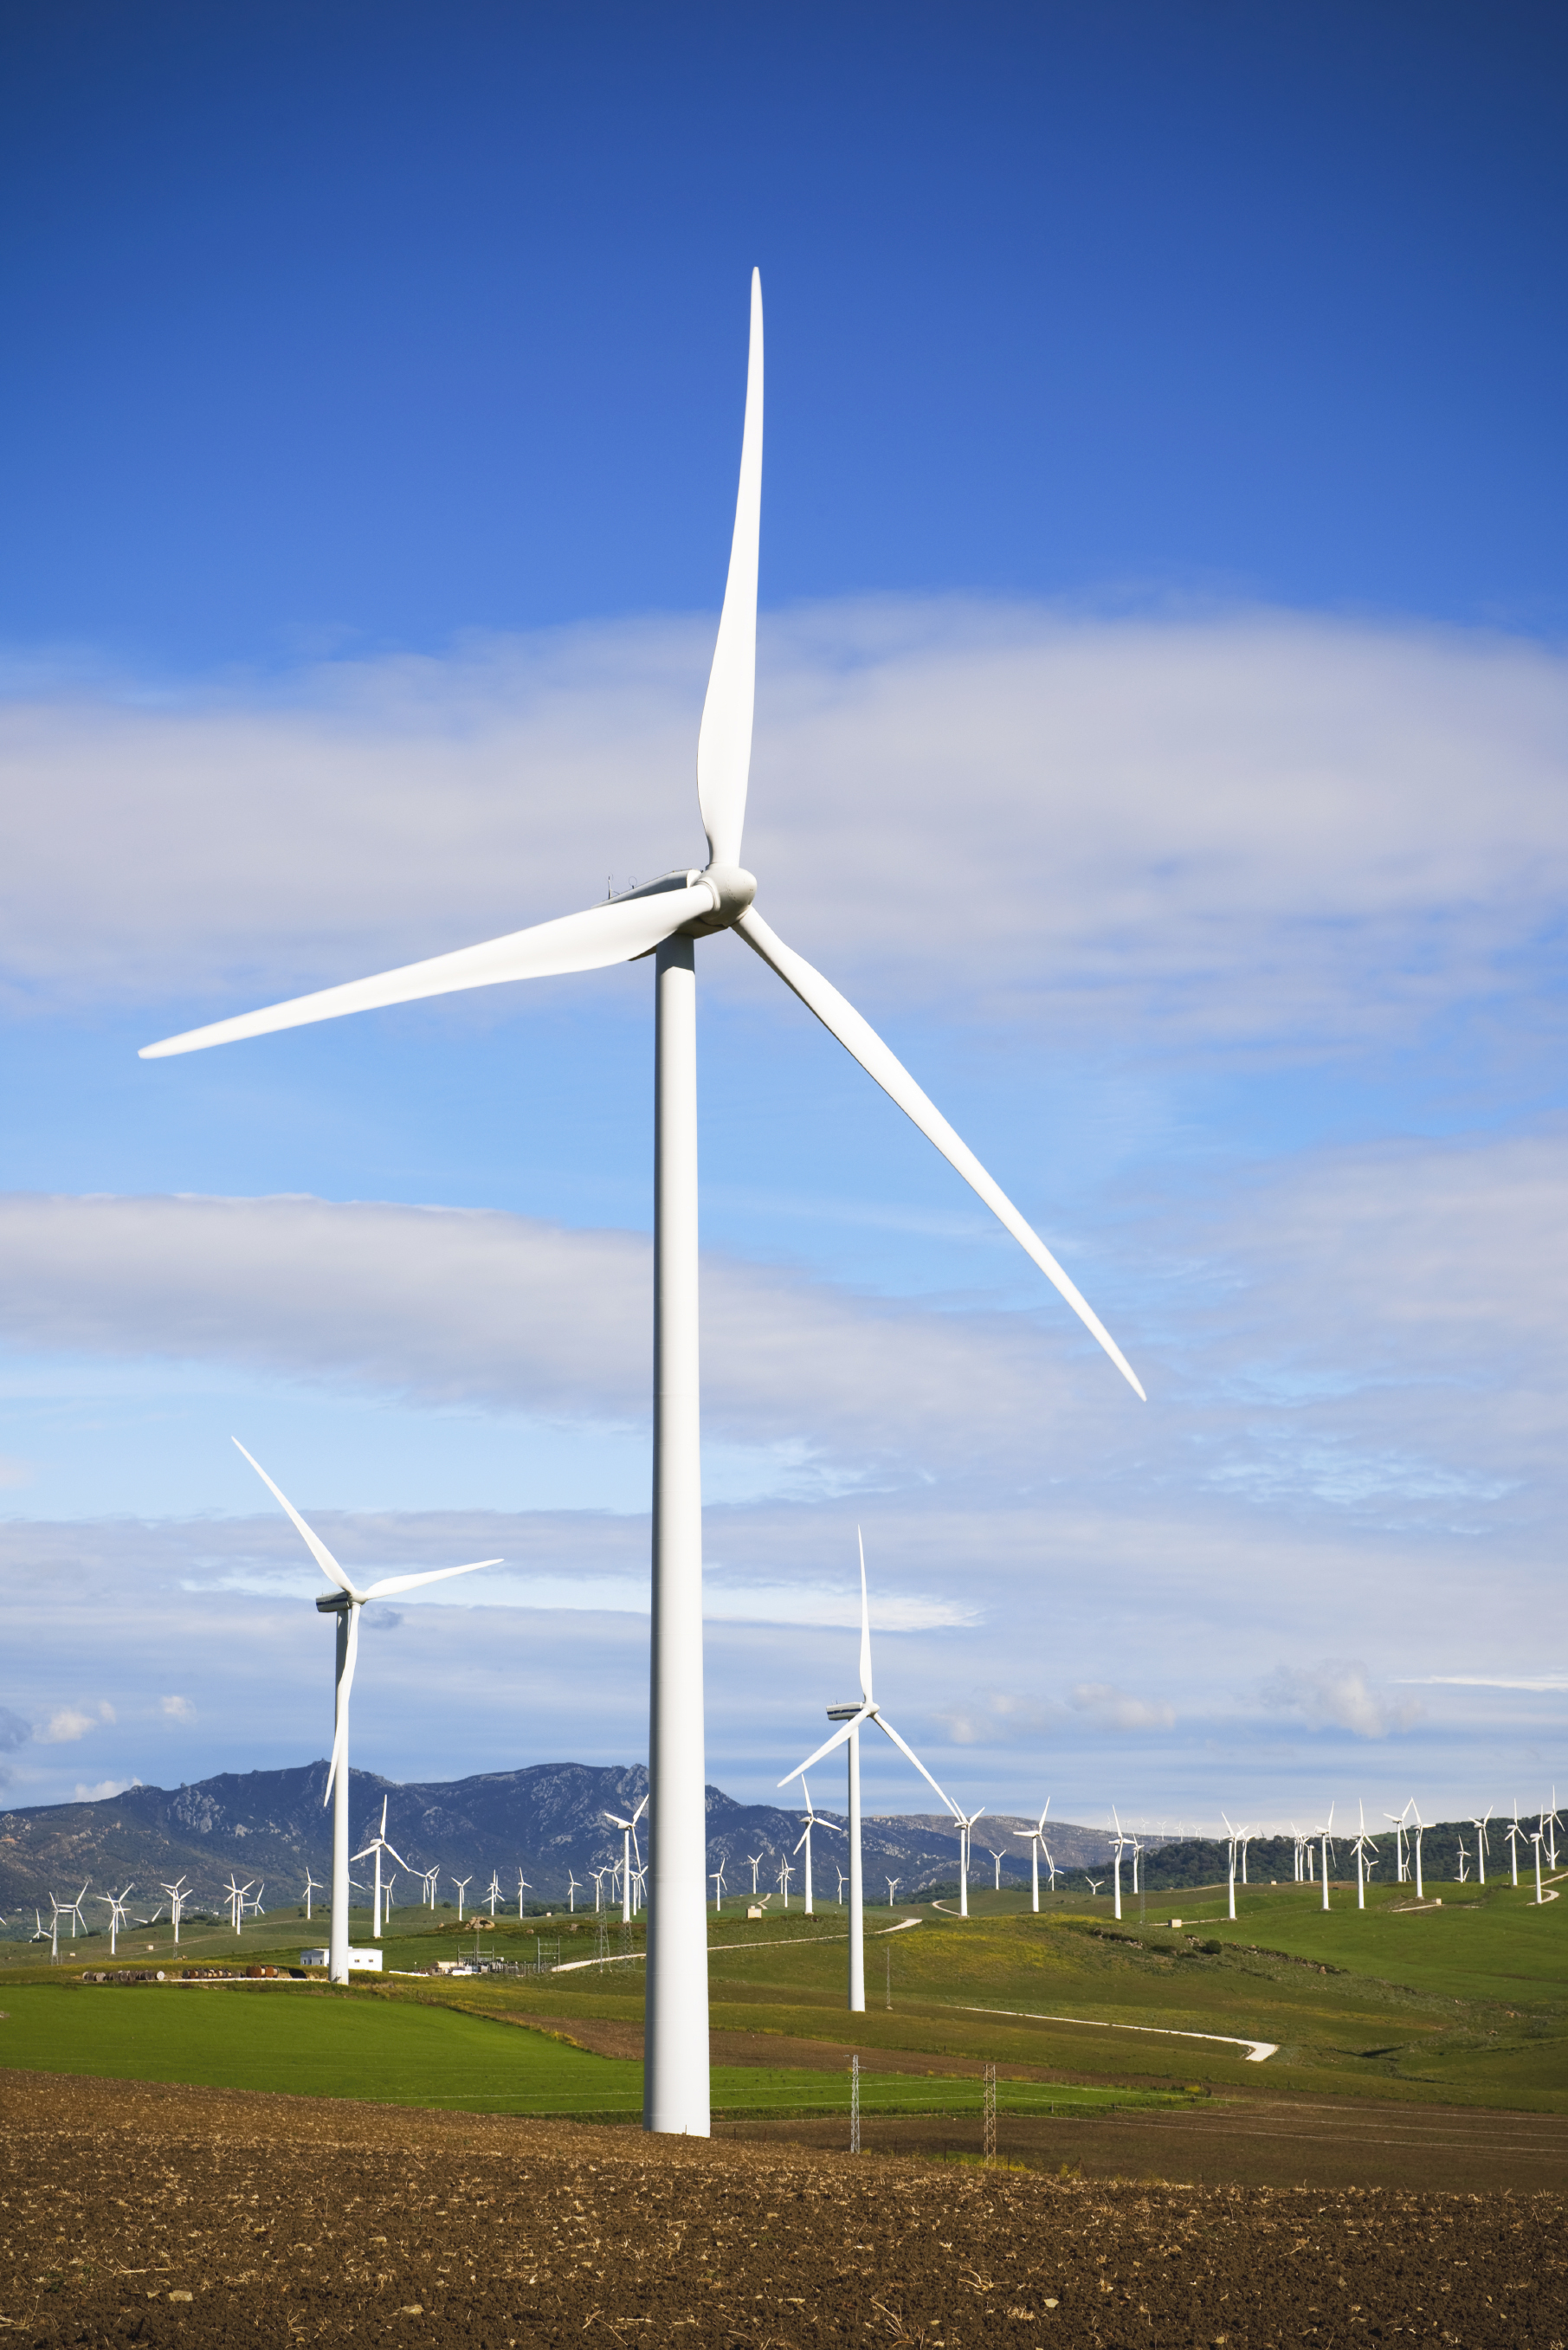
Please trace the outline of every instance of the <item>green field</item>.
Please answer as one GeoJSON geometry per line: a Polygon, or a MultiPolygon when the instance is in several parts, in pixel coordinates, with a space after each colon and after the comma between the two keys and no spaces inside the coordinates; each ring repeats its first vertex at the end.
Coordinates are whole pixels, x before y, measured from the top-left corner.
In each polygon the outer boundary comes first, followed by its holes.
{"type": "MultiPolygon", "coordinates": [[[[977,1897],[967,1923],[927,1907],[917,1928],[886,1936],[867,1913],[867,2013],[852,2020],[844,2008],[845,1932],[841,1912],[711,1920],[710,1984],[713,2028],[777,2039],[779,2063],[715,2070],[716,2111],[843,2111],[849,2049],[992,2060],[1037,2075],[1001,2084],[1003,2109],[1030,2112],[1088,2095],[1169,2095],[1186,2085],[1560,2110],[1568,2107],[1568,1901],[1537,1906],[1504,1884],[1441,1887],[1443,1908],[1413,1908],[1410,1887],[1380,1887],[1364,1914],[1340,1887],[1326,1916],[1312,1887],[1248,1888],[1229,1925],[1221,1891],[1184,1892],[1179,1935],[1151,1910],[1114,1923],[1108,1901],[1065,1896],[1033,1918],[1015,1897],[977,1897]],[[1227,2033],[1279,2044],[1264,2065],[1223,2040],[1227,2033]]],[[[504,2022],[544,2020],[556,2035],[618,2023],[634,2029],[608,2045],[633,2050],[642,2012],[642,1924],[626,1937],[615,1920],[606,1940],[612,1964],[509,1978],[387,1979],[366,1990],[102,1988],[63,1980],[108,1959],[97,1937],[52,1972],[34,1950],[14,1949],[4,1966],[0,2060],[17,2065],[523,2113],[636,2114],[641,2103],[640,2065],[504,2022]]],[[[439,1954],[532,1959],[539,1948],[532,1922],[460,1937],[415,1909],[396,1918],[385,1949],[389,1969],[427,1968],[439,1954]]],[[[977,2081],[866,2071],[866,2111],[972,2111],[977,2081]]],[[[212,1927],[185,1933],[182,1959],[296,1961],[306,1929],[292,1920],[295,1940],[265,1950],[212,1927]]],[[[565,1959],[596,1952],[592,1920],[543,1925],[565,1959]]],[[[122,1946],[121,1964],[170,1964],[168,1929],[122,1946]]]]}
{"type": "MultiPolygon", "coordinates": [[[[389,1999],[375,1991],[330,1992],[308,1987],[94,1986],[73,1981],[8,1987],[9,2012],[0,2028],[0,2047],[8,2068],[372,2101],[472,2112],[614,2117],[640,2115],[644,2085],[641,2063],[592,2055],[540,2032],[517,2029],[441,2004],[389,1999]]],[[[715,2067],[711,2096],[717,2116],[848,2112],[847,2071],[715,2067]]],[[[979,2113],[982,2088],[980,2079],[867,2072],[862,2080],[861,2108],[877,2114],[979,2113]]],[[[1002,2111],[1042,2116],[1179,2103],[1168,2096],[1003,2080],[997,2092],[1002,2111]]]]}

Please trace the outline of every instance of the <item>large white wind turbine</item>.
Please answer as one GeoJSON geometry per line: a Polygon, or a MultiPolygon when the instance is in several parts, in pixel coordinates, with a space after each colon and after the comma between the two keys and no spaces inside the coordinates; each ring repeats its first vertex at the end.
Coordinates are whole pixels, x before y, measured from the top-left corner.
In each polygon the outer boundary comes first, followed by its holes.
{"type": "Polygon", "coordinates": [[[324,1801],[334,1800],[332,1874],[328,1950],[328,1981],[346,1983],[348,1980],[349,1938],[348,1726],[350,1696],[357,1659],[359,1620],[364,1604],[502,1562],[495,1558],[452,1567],[384,1577],[360,1589],[351,1579],[275,1483],[236,1437],[235,1445],[286,1512],[324,1573],[337,1588],[333,1595],[316,1600],[317,1610],[337,1617],[335,1732],[324,1801]]]}
{"type": "Polygon", "coordinates": [[[786,945],[755,910],[756,879],[740,864],[753,736],[763,406],[763,346],[760,276],[753,272],[747,390],[738,495],[727,584],[697,745],[697,795],[710,857],[705,868],[681,868],[597,906],[489,941],[213,1024],[142,1048],[144,1057],[161,1057],[376,1008],[492,984],[597,969],[655,955],[654,1451],[650,1779],[659,1802],[648,1962],[645,2127],[675,2133],[709,2134],[701,1534],[695,941],[733,929],[890,1097],[987,1204],[1098,1341],[1139,1396],[1144,1392],[1120,1349],[1044,1244],[879,1036],[825,977],[786,945]]]}
{"type": "Polygon", "coordinates": [[[864,1545],[857,1530],[862,1598],[859,1678],[862,1695],[860,1705],[828,1708],[828,1718],[840,1725],[824,1743],[777,1783],[782,1788],[804,1774],[841,1743],[847,1749],[849,1911],[847,2007],[854,2013],[865,2011],[862,1860],[859,1733],[866,1721],[874,1721],[929,1783],[948,1811],[961,1821],[961,1814],[881,1711],[873,1696],[871,1650],[864,1545]]]}

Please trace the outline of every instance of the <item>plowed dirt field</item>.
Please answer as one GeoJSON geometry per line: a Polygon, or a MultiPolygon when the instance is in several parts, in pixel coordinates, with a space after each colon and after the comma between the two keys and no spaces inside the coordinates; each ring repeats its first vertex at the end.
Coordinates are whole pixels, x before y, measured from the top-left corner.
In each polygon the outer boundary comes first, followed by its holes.
{"type": "Polygon", "coordinates": [[[13,2073],[2,2085],[5,2186],[0,2197],[0,2334],[32,2345],[261,2345],[344,2342],[525,2350],[548,2343],[738,2346],[877,2344],[898,2350],[969,2350],[969,2345],[1225,2345],[1223,2350],[1394,2340],[1546,2349],[1568,2340],[1562,2196],[1124,2184],[781,2146],[651,2140],[629,2130],[13,2073]]]}

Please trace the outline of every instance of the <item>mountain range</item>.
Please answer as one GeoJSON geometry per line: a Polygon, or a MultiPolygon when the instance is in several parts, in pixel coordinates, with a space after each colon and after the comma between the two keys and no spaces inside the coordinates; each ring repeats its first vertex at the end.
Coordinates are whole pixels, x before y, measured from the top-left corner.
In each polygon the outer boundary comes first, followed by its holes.
{"type": "MultiPolygon", "coordinates": [[[[131,1882],[151,1909],[165,1886],[185,1876],[198,1906],[213,1905],[229,1873],[272,1888],[266,1906],[302,1898],[306,1868],[320,1881],[330,1874],[330,1814],[325,1804],[327,1762],[321,1761],[293,1769],[223,1774],[172,1790],[134,1784],[114,1797],[0,1813],[0,1906],[14,1932],[32,1929],[32,1910],[74,1896],[85,1878],[96,1892],[131,1882]]],[[[413,1871],[441,1869],[440,1898],[454,1898],[453,1876],[468,1877],[470,1907],[495,1871],[510,1901],[516,1901],[518,1871],[528,1880],[525,1907],[557,1908],[566,1904],[569,1872],[592,1893],[589,1872],[618,1860],[622,1837],[604,1814],[628,1816],[649,1788],[646,1769],[562,1762],[443,1783],[400,1783],[358,1769],[350,1773],[350,1815],[357,1845],[378,1826],[385,1800],[388,1838],[413,1871]]],[[[802,1814],[772,1805],[742,1805],[712,1785],[707,1791],[710,1867],[723,1867],[728,1895],[750,1894],[754,1854],[759,1893],[776,1892],[781,1861],[793,1862],[792,1898],[800,1895],[802,1814]]],[[[889,1877],[906,1898],[957,1887],[960,1846],[945,1814],[868,1816],[862,1825],[867,1899],[881,1898],[889,1877]]],[[[1028,1880],[1028,1846],[1007,1833],[1033,1824],[1002,1815],[976,1828],[974,1882],[993,1871],[982,1838],[995,1837],[1005,1883],[1028,1880]]],[[[1049,1831],[1058,1868],[1096,1866],[1110,1851],[1106,1833],[1062,1822],[1049,1831]]],[[[817,1887],[836,1894],[845,1815],[823,1811],[813,1846],[817,1887]]]]}

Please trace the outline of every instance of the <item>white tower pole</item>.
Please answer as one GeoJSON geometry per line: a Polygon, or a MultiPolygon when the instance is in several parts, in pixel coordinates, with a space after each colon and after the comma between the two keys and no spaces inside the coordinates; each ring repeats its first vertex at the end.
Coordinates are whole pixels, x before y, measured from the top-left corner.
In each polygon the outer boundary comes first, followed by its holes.
{"type": "Polygon", "coordinates": [[[846,1742],[847,1758],[850,1857],[849,1887],[848,2012],[863,2012],[866,2007],[864,1972],[860,1760],[859,1748],[860,1724],[857,1722],[846,1742]]]}
{"type": "Polygon", "coordinates": [[[805,1866],[805,1915],[814,1917],[812,1860],[812,1821],[808,1820],[804,1837],[805,1866]]]}
{"type": "Polygon", "coordinates": [[[1040,1846],[1039,1837],[1035,1836],[1031,1841],[1032,1863],[1032,1908],[1034,1913],[1039,1912],[1039,1866],[1040,1846]]]}
{"type": "Polygon", "coordinates": [[[656,958],[654,1453],[649,1776],[654,1797],[649,1932],[644,2126],[650,2131],[708,2137],[710,2131],[699,1357],[696,993],[693,941],[673,936],[659,946],[656,958]]]}
{"type": "Polygon", "coordinates": [[[1328,1835],[1325,1829],[1320,1839],[1322,1875],[1322,1908],[1326,1911],[1330,1908],[1328,1835]]]}
{"type": "Polygon", "coordinates": [[[317,1603],[322,1612],[331,1612],[336,1617],[336,1675],[335,1743],[339,1758],[334,1788],[331,1895],[328,1948],[328,1976],[331,1982],[347,1984],[349,1978],[349,1891],[348,1876],[349,1832],[348,1696],[344,1685],[352,1603],[346,1596],[317,1603]]]}

